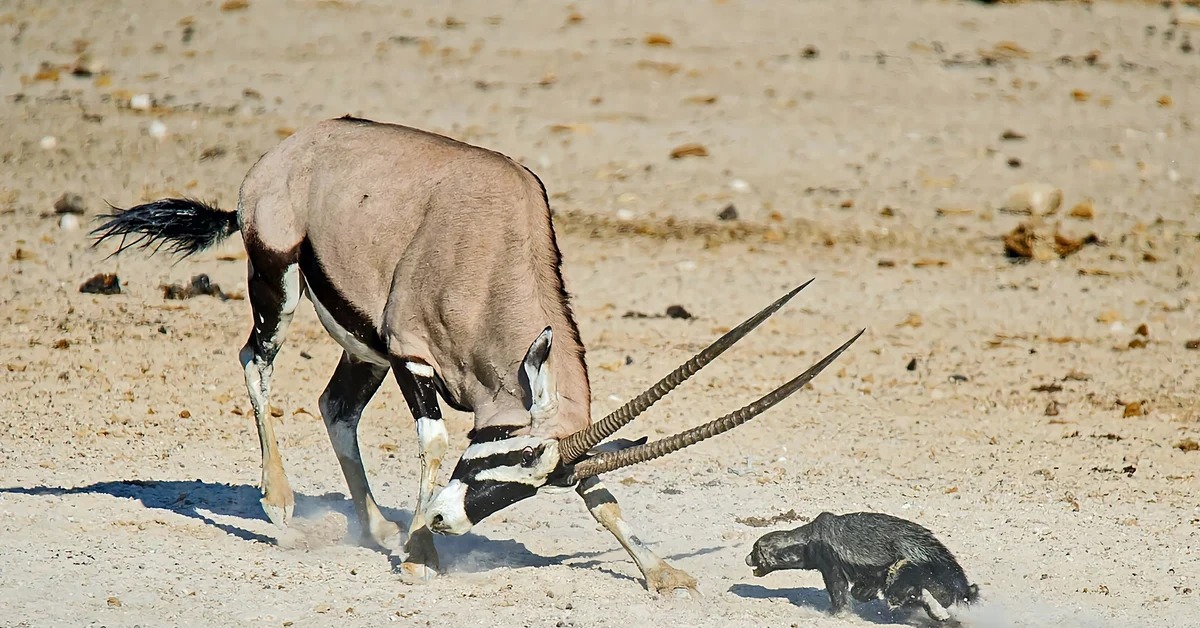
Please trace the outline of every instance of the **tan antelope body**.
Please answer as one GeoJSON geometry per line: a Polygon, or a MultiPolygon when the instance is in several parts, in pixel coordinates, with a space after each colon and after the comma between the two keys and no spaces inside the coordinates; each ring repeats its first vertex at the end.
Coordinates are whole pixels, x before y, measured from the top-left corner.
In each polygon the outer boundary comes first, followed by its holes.
{"type": "Polygon", "coordinates": [[[121,236],[120,249],[156,244],[188,256],[241,229],[248,257],[248,297],[254,314],[253,328],[240,356],[261,439],[263,510],[276,525],[287,526],[294,503],[268,412],[272,365],[302,294],[307,294],[325,328],[345,351],[320,401],[323,418],[349,487],[366,545],[383,546],[400,528],[383,517],[371,494],[359,451],[357,426],[364,408],[391,370],[416,421],[422,466],[416,506],[409,528],[403,572],[422,579],[436,575],[438,560],[430,532],[459,535],[484,518],[549,486],[575,487],[593,515],[625,546],[653,591],[695,590],[696,580],[662,560],[639,541],[597,474],[666,454],[742,424],[799,389],[857,339],[858,335],[803,374],[741,410],[682,434],[655,442],[603,441],[775,312],[804,286],[795,289],[718,340],[647,391],[593,426],[584,351],[560,274],[560,259],[544,187],[532,172],[498,153],[411,128],[346,117],[302,129],[265,154],[246,174],[236,212],[226,212],[189,199],[165,199],[113,213],[93,233],[101,240],[121,236]],[[438,394],[452,407],[475,414],[474,430],[448,485],[434,496],[436,477],[449,443],[438,403],[438,394]]]}

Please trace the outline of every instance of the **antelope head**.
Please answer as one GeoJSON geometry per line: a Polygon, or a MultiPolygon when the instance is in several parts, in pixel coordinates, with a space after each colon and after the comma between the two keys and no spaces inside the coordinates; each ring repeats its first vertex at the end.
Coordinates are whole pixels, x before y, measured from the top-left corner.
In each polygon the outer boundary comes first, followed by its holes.
{"type": "MultiPolygon", "coordinates": [[[[741,425],[792,395],[819,374],[866,331],[861,330],[845,343],[798,376],[742,408],[704,424],[653,442],[615,441],[601,444],[604,440],[629,423],[770,317],[813,280],[798,286],[712,343],[638,396],[591,426],[560,439],[532,436],[512,436],[512,431],[500,430],[476,435],[457,463],[449,483],[433,499],[427,512],[429,529],[439,534],[461,535],[489,515],[533,495],[544,488],[569,488],[583,479],[658,458],[706,440],[741,425]]],[[[557,407],[557,393],[547,364],[553,332],[547,327],[528,349],[523,365],[530,391],[530,414],[533,421],[552,419],[557,407]]]]}

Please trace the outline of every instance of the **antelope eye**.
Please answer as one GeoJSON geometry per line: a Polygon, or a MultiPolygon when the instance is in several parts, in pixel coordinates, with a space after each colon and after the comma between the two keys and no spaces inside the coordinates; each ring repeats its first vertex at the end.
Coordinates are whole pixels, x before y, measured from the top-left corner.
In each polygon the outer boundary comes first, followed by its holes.
{"type": "Polygon", "coordinates": [[[531,467],[536,463],[537,459],[535,451],[532,447],[525,447],[521,453],[521,463],[523,467],[531,467]]]}

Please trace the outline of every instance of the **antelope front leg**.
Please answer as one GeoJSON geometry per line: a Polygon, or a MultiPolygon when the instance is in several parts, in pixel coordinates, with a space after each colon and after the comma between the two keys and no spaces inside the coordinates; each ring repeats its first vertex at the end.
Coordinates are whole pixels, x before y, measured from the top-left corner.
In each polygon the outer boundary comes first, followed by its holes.
{"type": "Polygon", "coordinates": [[[406,557],[400,568],[404,575],[419,581],[427,581],[436,576],[440,566],[432,534],[426,524],[426,511],[432,498],[439,469],[448,448],[448,437],[438,404],[433,367],[420,362],[397,360],[393,367],[397,381],[416,421],[421,465],[420,482],[416,505],[409,527],[409,537],[405,546],[406,557]]]}
{"type": "Polygon", "coordinates": [[[595,476],[580,480],[576,490],[584,500],[591,515],[612,534],[629,554],[643,575],[648,589],[657,593],[673,592],[677,595],[700,594],[697,588],[697,581],[687,573],[668,564],[642,543],[627,522],[623,519],[620,507],[614,497],[595,476]]]}

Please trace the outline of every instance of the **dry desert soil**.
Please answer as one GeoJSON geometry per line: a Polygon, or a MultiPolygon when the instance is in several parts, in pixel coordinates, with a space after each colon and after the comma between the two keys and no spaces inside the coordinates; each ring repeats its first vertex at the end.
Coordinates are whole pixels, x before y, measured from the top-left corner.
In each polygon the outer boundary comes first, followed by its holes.
{"type": "MultiPolygon", "coordinates": [[[[923,620],[872,602],[834,619],[818,573],[799,570],[755,578],[742,560],[759,534],[795,526],[821,512],[885,511],[929,526],[960,559],[984,600],[957,613],[970,626],[1188,626],[1200,621],[1200,269],[1200,8],[1172,2],[729,1],[392,3],[383,0],[0,1],[0,626],[812,626],[917,624],[923,620]],[[613,538],[598,527],[574,494],[540,495],[498,513],[462,537],[438,539],[447,573],[427,585],[404,585],[393,570],[398,557],[342,542],[354,525],[347,490],[315,405],[341,351],[303,304],[276,365],[272,405],[298,509],[290,531],[275,529],[258,508],[259,451],[237,355],[250,326],[240,238],[187,260],[90,248],[87,231],[107,208],[182,193],[234,208],[241,178],[258,157],[297,128],[345,113],[432,130],[513,156],[545,180],[591,371],[594,415],[602,416],[791,286],[817,278],[791,305],[620,434],[656,437],[729,412],[797,373],[862,327],[867,334],[807,389],[749,424],[689,450],[607,476],[633,527],[654,550],[698,578],[702,597],[654,596],[613,538]],[[203,272],[229,296],[166,300],[161,287],[203,272]],[[83,282],[102,271],[119,275],[119,295],[80,293],[83,282]],[[1061,191],[1057,209],[1032,197],[1035,183],[1061,191]],[[692,318],[658,316],[680,305],[692,318]]],[[[371,482],[389,517],[406,522],[417,487],[416,430],[396,384],[389,380],[369,406],[360,432],[371,482]]],[[[455,460],[471,417],[446,409],[455,460]]]]}

